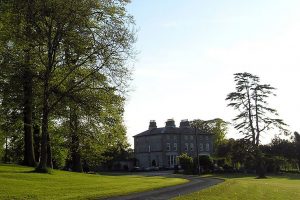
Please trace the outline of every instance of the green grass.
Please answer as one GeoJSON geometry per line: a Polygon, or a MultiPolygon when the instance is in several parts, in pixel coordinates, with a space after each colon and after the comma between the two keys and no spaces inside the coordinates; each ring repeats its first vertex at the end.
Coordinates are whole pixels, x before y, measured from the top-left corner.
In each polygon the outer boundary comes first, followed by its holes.
{"type": "Polygon", "coordinates": [[[292,175],[270,176],[266,179],[256,179],[255,176],[238,175],[234,176],[228,176],[225,175],[217,177],[225,179],[225,182],[221,183],[217,185],[191,194],[176,198],[176,200],[187,200],[191,199],[208,200],[237,200],[241,199],[246,200],[285,200],[296,200],[300,199],[300,175],[292,175]]]}
{"type": "Polygon", "coordinates": [[[41,174],[32,172],[34,168],[12,165],[0,165],[0,199],[91,199],[122,195],[137,192],[145,191],[173,185],[185,183],[188,180],[177,178],[153,177],[149,177],[130,175],[103,175],[85,174],[68,172],[56,170],[53,170],[51,174],[41,174]]]}

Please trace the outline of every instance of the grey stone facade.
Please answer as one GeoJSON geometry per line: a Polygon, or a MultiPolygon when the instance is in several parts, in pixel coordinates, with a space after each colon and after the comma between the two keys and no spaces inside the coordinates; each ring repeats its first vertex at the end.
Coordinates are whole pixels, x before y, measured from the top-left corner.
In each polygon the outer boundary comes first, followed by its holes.
{"type": "Polygon", "coordinates": [[[134,148],[135,158],[138,160],[137,165],[144,168],[155,166],[169,168],[173,168],[176,164],[176,157],[182,154],[182,153],[186,153],[190,156],[195,157],[197,156],[197,148],[198,150],[198,155],[210,155],[213,151],[213,135],[201,132],[191,127],[189,121],[185,120],[181,120],[179,128],[175,126],[175,120],[169,119],[166,123],[165,127],[157,128],[155,120],[151,120],[149,125],[149,129],[141,133],[134,136],[134,148]]]}

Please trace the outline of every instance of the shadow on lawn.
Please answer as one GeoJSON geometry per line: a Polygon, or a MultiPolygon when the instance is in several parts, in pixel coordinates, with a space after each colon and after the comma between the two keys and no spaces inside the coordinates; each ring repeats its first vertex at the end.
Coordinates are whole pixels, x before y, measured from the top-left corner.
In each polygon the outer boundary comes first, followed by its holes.
{"type": "MultiPolygon", "coordinates": [[[[232,179],[237,178],[248,178],[259,179],[256,174],[247,174],[237,173],[235,174],[213,174],[212,177],[216,176],[215,177],[232,179]]],[[[300,180],[300,174],[297,174],[285,173],[283,174],[266,174],[266,178],[261,179],[263,180],[266,179],[264,180],[275,178],[279,178],[293,180],[300,180]]]]}

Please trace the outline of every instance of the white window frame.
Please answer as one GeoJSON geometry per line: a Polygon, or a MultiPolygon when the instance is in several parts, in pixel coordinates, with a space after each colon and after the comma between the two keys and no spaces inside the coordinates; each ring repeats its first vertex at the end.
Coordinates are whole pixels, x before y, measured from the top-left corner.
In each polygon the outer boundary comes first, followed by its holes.
{"type": "Polygon", "coordinates": [[[209,143],[206,143],[206,151],[209,151],[210,147],[209,143]]]}
{"type": "Polygon", "coordinates": [[[190,143],[190,151],[194,151],[194,144],[192,143],[190,143]]]}
{"type": "Polygon", "coordinates": [[[167,143],[166,146],[166,150],[169,151],[171,150],[170,145],[170,143],[167,143]]]}
{"type": "Polygon", "coordinates": [[[188,151],[188,145],[189,147],[188,143],[185,143],[185,151],[188,151]]]}
{"type": "Polygon", "coordinates": [[[199,147],[201,152],[202,150],[203,152],[203,143],[200,143],[199,147]]]}

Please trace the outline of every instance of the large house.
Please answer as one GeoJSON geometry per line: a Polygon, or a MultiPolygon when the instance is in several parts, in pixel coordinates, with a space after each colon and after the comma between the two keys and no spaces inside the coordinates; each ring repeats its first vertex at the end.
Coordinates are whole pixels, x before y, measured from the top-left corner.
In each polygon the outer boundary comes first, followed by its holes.
{"type": "Polygon", "coordinates": [[[189,120],[182,120],[179,127],[176,127],[174,119],[169,119],[166,123],[165,127],[157,128],[156,122],[151,119],[148,130],[134,136],[134,149],[135,157],[137,160],[137,166],[145,168],[155,166],[161,167],[172,168],[178,163],[176,157],[186,152],[189,156],[196,157],[198,150],[198,155],[210,155],[213,150],[213,135],[207,133],[201,132],[191,126],[189,120]]]}

